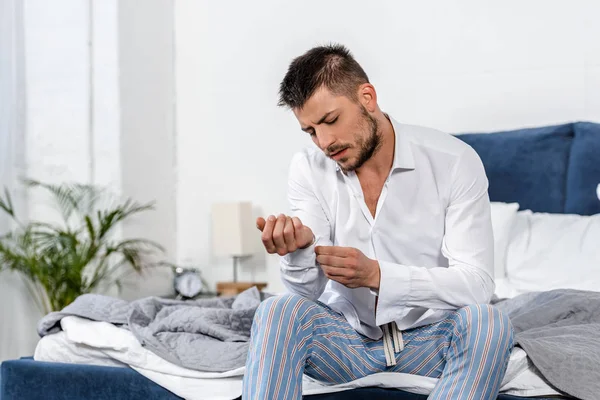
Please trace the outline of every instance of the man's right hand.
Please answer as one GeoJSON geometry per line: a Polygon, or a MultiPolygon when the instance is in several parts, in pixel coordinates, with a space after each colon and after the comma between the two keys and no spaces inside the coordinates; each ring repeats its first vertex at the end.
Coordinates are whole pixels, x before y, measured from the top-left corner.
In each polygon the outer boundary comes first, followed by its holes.
{"type": "Polygon", "coordinates": [[[261,217],[257,218],[257,227],[262,233],[261,239],[267,252],[271,254],[277,253],[281,256],[291,253],[299,249],[305,248],[312,244],[314,236],[312,230],[303,224],[298,217],[291,217],[280,214],[277,218],[271,215],[265,219],[261,217]]]}

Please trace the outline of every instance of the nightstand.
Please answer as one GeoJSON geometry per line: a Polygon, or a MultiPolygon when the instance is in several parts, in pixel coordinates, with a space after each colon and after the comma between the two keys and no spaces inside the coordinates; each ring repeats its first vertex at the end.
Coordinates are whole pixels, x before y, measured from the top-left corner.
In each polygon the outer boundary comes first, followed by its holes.
{"type": "Polygon", "coordinates": [[[206,298],[213,298],[218,297],[218,293],[214,292],[206,291],[200,293],[196,296],[192,298],[186,298],[181,296],[176,293],[172,293],[167,295],[159,296],[161,298],[173,300],[196,300],[206,298]]]}
{"type": "Polygon", "coordinates": [[[217,293],[221,296],[231,296],[236,295],[254,286],[256,286],[259,291],[262,291],[268,284],[263,282],[258,283],[252,282],[218,282],[216,289],[217,293]]]}

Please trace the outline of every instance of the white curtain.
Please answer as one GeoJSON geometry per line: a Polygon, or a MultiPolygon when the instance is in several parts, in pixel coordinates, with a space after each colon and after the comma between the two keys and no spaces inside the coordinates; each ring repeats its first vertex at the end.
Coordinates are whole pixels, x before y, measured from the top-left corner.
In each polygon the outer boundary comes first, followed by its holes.
{"type": "MultiPolygon", "coordinates": [[[[19,208],[21,216],[26,216],[26,195],[17,180],[25,170],[24,144],[25,134],[24,62],[23,55],[24,50],[23,33],[23,2],[19,0],[0,0],[0,169],[0,189],[4,195],[4,187],[11,193],[14,205],[19,208]]],[[[5,272],[0,273],[0,361],[25,356],[32,355],[38,338],[35,329],[36,323],[40,316],[29,296],[23,280],[17,273],[5,272]]],[[[13,228],[10,219],[2,212],[0,216],[0,235],[13,228]]]]}

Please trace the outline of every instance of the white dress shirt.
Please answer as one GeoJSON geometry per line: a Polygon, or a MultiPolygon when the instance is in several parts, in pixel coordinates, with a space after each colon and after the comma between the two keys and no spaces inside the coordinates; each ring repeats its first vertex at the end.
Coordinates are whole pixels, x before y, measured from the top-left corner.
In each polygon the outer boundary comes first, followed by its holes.
{"type": "Polygon", "coordinates": [[[290,167],[288,195],[292,215],[300,218],[315,234],[316,244],[281,257],[282,281],[290,291],[324,303],[344,315],[355,330],[373,339],[382,338],[382,325],[395,322],[399,331],[441,321],[453,310],[466,305],[489,302],[494,291],[493,270],[493,240],[488,193],[488,181],[480,158],[470,146],[451,135],[427,128],[401,124],[391,118],[395,134],[395,148],[393,164],[378,201],[374,219],[366,204],[357,175],[353,172],[343,173],[334,160],[328,158],[316,147],[305,149],[294,156],[290,167]],[[378,293],[364,287],[351,289],[326,277],[317,262],[314,248],[317,244],[357,248],[370,258],[378,260],[380,267],[380,285],[378,293]]]}

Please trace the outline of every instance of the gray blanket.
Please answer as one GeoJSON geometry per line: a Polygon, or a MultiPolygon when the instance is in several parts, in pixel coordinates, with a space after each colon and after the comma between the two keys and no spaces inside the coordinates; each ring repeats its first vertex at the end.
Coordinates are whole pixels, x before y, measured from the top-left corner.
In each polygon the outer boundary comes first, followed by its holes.
{"type": "Polygon", "coordinates": [[[43,336],[60,330],[60,320],[66,316],[78,316],[93,320],[109,322],[128,329],[132,332],[144,347],[172,363],[195,370],[215,372],[223,372],[244,366],[248,350],[252,319],[261,300],[261,293],[255,287],[247,290],[235,297],[225,298],[203,299],[192,301],[180,301],[151,297],[138,300],[130,303],[115,298],[92,294],[82,295],[61,311],[51,313],[41,319],[38,325],[38,334],[43,336]]]}
{"type": "Polygon", "coordinates": [[[495,306],[508,314],[515,330],[515,342],[525,350],[530,359],[546,380],[558,390],[580,399],[593,400],[600,398],[600,292],[595,292],[562,289],[544,292],[530,293],[496,303],[495,306]]]}

